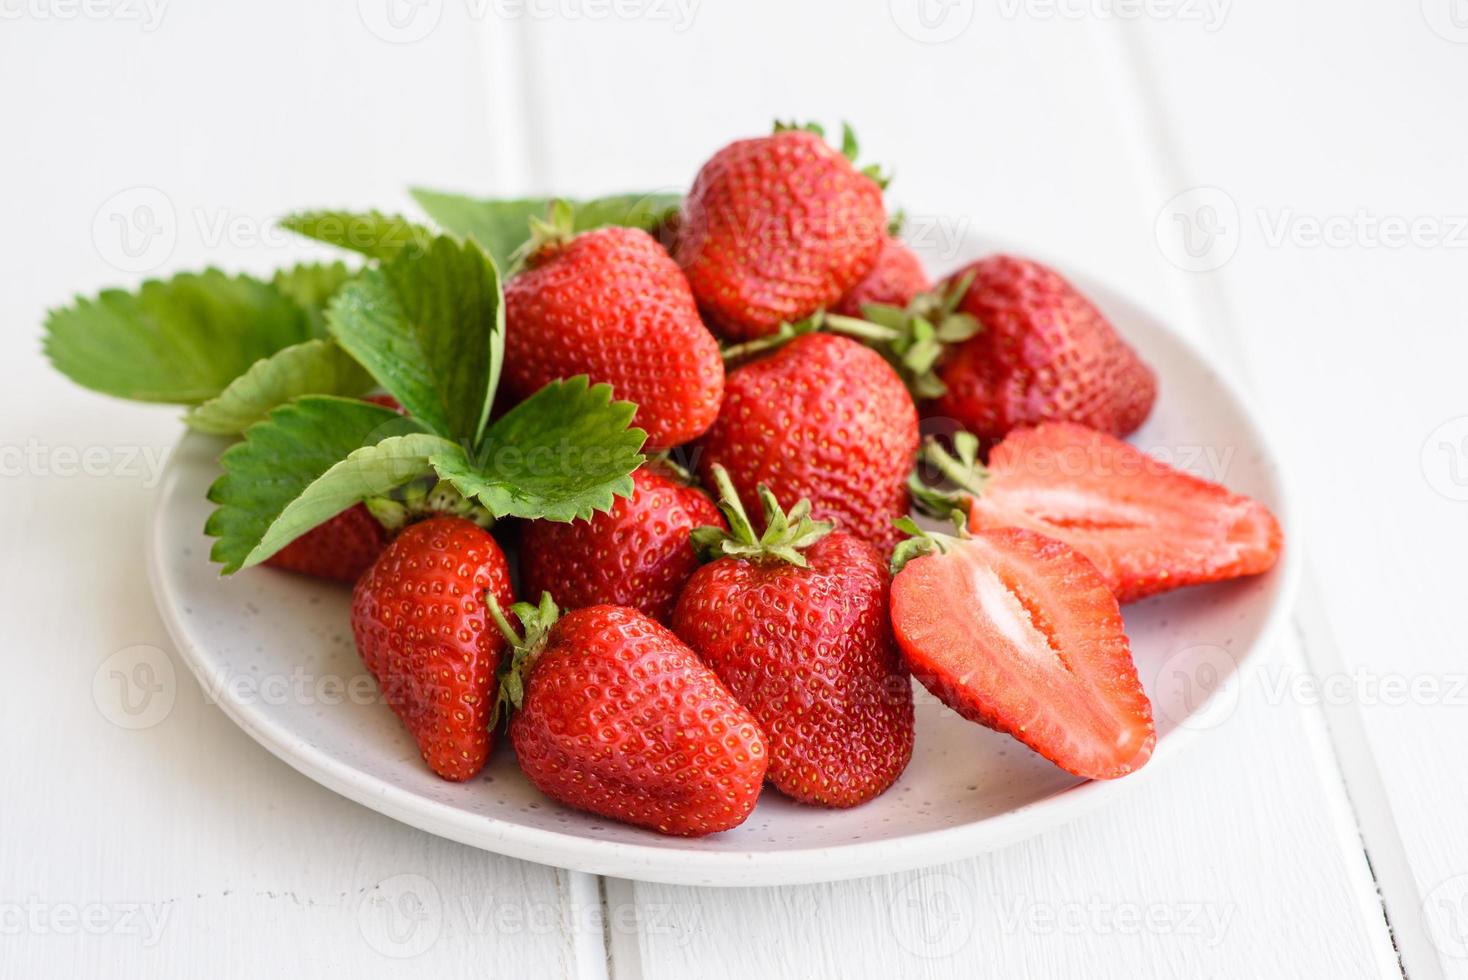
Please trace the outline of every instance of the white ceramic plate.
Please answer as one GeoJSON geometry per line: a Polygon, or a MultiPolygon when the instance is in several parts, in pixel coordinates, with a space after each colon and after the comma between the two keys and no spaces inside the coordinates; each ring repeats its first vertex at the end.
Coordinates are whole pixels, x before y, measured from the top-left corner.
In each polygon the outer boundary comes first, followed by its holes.
{"type": "MultiPolygon", "coordinates": [[[[506,855],[584,871],[667,883],[730,885],[801,883],[849,878],[938,863],[1006,845],[1071,818],[1172,765],[1188,736],[1211,727],[1231,710],[1244,674],[1288,609],[1299,551],[1289,498],[1274,454],[1240,392],[1156,318],[1100,284],[1073,277],[1160,375],[1160,397],[1150,422],[1131,441],[1187,468],[1262,500],[1280,516],[1288,541],[1283,562],[1267,577],[1182,591],[1127,607],[1125,617],[1141,679],[1153,701],[1160,739],[1152,761],[1138,773],[1114,782],[1084,782],[1063,772],[1010,739],[964,721],[918,687],[917,734],[913,761],[899,781],[879,799],[845,812],[800,806],[767,789],[748,822],[733,831],[700,840],[669,838],[571,810],[544,797],[521,776],[504,738],[482,776],[463,785],[444,782],[428,772],[409,736],[382,702],[355,653],[349,627],[350,590],[259,567],[223,580],[208,560],[206,489],[217,474],[221,441],[190,433],[179,446],[160,490],[149,540],[149,569],[159,608],[181,652],[209,696],[252,737],[299,771],[348,798],[423,830],[506,855]]],[[[977,242],[940,264],[947,268],[993,250],[977,242]]]]}

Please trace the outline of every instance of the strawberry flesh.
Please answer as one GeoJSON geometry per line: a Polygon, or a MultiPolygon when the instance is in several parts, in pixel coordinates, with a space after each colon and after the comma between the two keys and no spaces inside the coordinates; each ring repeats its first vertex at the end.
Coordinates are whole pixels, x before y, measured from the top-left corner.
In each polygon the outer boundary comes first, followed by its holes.
{"type": "Polygon", "coordinates": [[[1139,682],[1117,602],[1091,563],[1066,545],[1028,530],[1009,528],[978,532],[947,551],[911,559],[893,582],[891,601],[893,628],[912,673],[941,700],[967,718],[1014,737],[1067,771],[1090,779],[1117,778],[1139,769],[1151,755],[1156,740],[1150,704],[1139,682]]]}
{"type": "Polygon", "coordinates": [[[1174,588],[1262,573],[1274,566],[1282,549],[1282,532],[1276,519],[1262,503],[1168,466],[1120,440],[1075,424],[1055,423],[1014,431],[989,454],[990,481],[970,507],[970,529],[1021,526],[1062,540],[1092,560],[1120,602],[1130,602],[1174,588]]]}

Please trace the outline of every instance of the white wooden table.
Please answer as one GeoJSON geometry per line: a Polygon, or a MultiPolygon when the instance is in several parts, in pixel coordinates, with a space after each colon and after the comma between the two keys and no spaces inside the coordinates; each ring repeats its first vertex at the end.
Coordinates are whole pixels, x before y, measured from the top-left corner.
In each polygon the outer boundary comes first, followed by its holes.
{"type": "Polygon", "coordinates": [[[315,4],[276,0],[0,0],[0,392],[0,606],[4,751],[0,758],[0,977],[355,975],[649,977],[1468,976],[1468,698],[1463,556],[1468,550],[1468,125],[1468,11],[1461,0],[1344,4],[1315,0],[866,0],[838,5],[771,0],[390,0],[315,4]],[[1109,280],[1161,312],[1248,379],[1302,490],[1308,571],[1293,629],[1228,715],[1177,764],[1107,809],[1005,852],[897,876],[798,889],[702,890],[603,880],[493,856],[420,833],[332,795],[269,756],[208,703],[171,650],[142,573],[140,539],[160,460],[181,430],[172,413],[93,397],[52,374],[37,351],[42,313],[75,293],[205,264],[261,271],[312,251],[270,229],[284,209],[322,204],[409,209],[407,183],[493,194],[681,188],[711,150],[778,117],[856,123],[868,157],[896,163],[894,194],[921,228],[949,215],[1109,280]],[[142,645],[179,671],[170,707],[138,728],[112,672],[142,645]],[[426,899],[416,923],[393,900],[408,890],[426,899]]]}

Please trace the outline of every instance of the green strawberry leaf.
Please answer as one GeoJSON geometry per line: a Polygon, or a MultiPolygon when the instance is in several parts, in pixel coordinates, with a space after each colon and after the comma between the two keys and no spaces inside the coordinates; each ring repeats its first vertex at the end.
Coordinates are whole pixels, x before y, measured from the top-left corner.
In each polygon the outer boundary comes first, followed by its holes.
{"type": "Polygon", "coordinates": [[[227,449],[219,459],[224,471],[211,487],[207,496],[217,506],[206,524],[205,533],[216,538],[210,557],[224,566],[225,575],[265,560],[292,540],[360,500],[384,492],[429,472],[428,456],[453,445],[438,437],[422,435],[420,423],[372,403],[312,394],[278,407],[265,420],[247,429],[243,440],[227,449]]]}
{"type": "MultiPolygon", "coordinates": [[[[410,194],[434,221],[450,233],[477,241],[493,258],[498,268],[507,269],[512,256],[530,237],[529,222],[532,217],[545,217],[549,212],[554,198],[482,199],[414,187],[410,194]]],[[[654,229],[682,200],[677,194],[646,193],[617,195],[581,201],[570,201],[574,216],[573,230],[577,232],[610,225],[618,225],[654,229]]]]}
{"type": "Polygon", "coordinates": [[[185,422],[192,428],[213,434],[230,435],[241,433],[250,425],[265,418],[270,411],[298,396],[312,394],[359,395],[372,388],[373,380],[355,360],[332,341],[314,338],[283,349],[257,362],[228,385],[219,395],[196,407],[185,416],[185,422]]]}
{"type": "Polygon", "coordinates": [[[106,290],[93,299],[80,298],[71,306],[54,310],[47,316],[44,350],[55,367],[78,384],[103,393],[133,400],[193,405],[214,397],[255,362],[312,336],[311,322],[305,310],[285,293],[248,275],[230,276],[211,268],[201,273],[184,273],[165,281],[147,280],[137,292],[106,290]]]}
{"type": "Polygon", "coordinates": [[[433,238],[433,232],[400,216],[383,214],[377,211],[355,212],[332,210],[316,210],[291,214],[282,219],[282,226],[303,236],[357,252],[376,260],[389,261],[405,251],[426,248],[433,238]]]}
{"type": "Polygon", "coordinates": [[[466,497],[478,500],[497,517],[509,516],[564,521],[583,518],[612,507],[614,496],[631,496],[633,485],[630,474],[645,460],[640,451],[647,433],[629,426],[636,406],[629,402],[613,402],[609,384],[590,385],[585,375],[549,384],[491,425],[479,450],[471,455],[457,444],[432,457],[435,471],[466,497]]]}
{"type": "Polygon", "coordinates": [[[341,262],[328,263],[305,263],[277,271],[272,280],[274,287],[297,302],[307,313],[311,321],[311,336],[316,337],[326,337],[325,310],[331,298],[356,273],[341,262]]]}
{"type": "Polygon", "coordinates": [[[445,437],[477,446],[484,433],[503,355],[504,317],[501,287],[496,267],[478,245],[440,236],[419,249],[407,250],[378,268],[368,269],[342,289],[326,313],[330,332],[408,412],[445,437]]]}

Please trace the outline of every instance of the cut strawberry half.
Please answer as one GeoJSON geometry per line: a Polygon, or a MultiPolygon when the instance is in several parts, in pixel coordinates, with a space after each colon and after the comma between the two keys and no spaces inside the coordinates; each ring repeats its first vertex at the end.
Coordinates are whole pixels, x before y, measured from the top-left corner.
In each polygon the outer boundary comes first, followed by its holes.
{"type": "MultiPolygon", "coordinates": [[[[1070,423],[1049,423],[1013,431],[991,452],[987,469],[952,457],[939,465],[973,497],[968,509],[970,530],[1011,526],[1031,529],[1067,543],[1094,562],[1120,602],[1130,602],[1171,589],[1262,573],[1275,566],[1282,548],[1282,532],[1276,519],[1262,503],[1168,466],[1113,436],[1070,423]]],[[[924,455],[933,462],[942,450],[932,446],[924,455]]]]}
{"type": "Polygon", "coordinates": [[[963,539],[927,535],[935,551],[908,560],[891,585],[891,610],[894,632],[910,669],[935,696],[965,717],[1016,738],[1067,771],[1091,779],[1117,778],[1139,769],[1150,757],[1156,740],[1151,707],[1139,681],[1116,599],[1091,563],[1066,544],[1026,529],[983,530],[963,539]]]}

